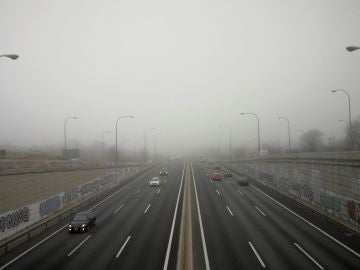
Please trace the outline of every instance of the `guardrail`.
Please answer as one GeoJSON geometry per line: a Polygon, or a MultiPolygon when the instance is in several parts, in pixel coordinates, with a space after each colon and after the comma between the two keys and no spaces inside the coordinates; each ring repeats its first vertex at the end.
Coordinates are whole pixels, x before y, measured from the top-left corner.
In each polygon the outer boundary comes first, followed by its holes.
{"type": "Polygon", "coordinates": [[[64,209],[51,216],[44,219],[38,222],[11,236],[0,241],[0,256],[5,254],[14,248],[28,240],[36,236],[50,227],[67,218],[81,209],[113,193],[120,188],[125,184],[156,167],[156,165],[154,165],[138,173],[129,177],[124,181],[112,187],[102,190],[91,196],[64,209]]]}

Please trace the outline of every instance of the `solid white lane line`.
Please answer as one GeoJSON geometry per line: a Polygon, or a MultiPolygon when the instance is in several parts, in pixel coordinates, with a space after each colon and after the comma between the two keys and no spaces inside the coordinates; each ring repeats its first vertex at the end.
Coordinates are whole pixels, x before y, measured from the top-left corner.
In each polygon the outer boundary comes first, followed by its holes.
{"type": "Polygon", "coordinates": [[[123,208],[124,205],[123,204],[113,212],[115,213],[113,214],[116,214],[119,210],[123,208]]]}
{"type": "Polygon", "coordinates": [[[135,195],[139,193],[140,191],[140,189],[139,189],[133,194],[135,195]]]}
{"type": "Polygon", "coordinates": [[[240,190],[236,190],[240,193],[240,195],[244,196],[244,195],[240,190]]]}
{"type": "Polygon", "coordinates": [[[264,216],[266,216],[266,214],[256,206],[254,207],[264,216]]]}
{"type": "Polygon", "coordinates": [[[233,216],[233,214],[229,207],[227,205],[226,207],[231,216],[233,216]]]}
{"type": "Polygon", "coordinates": [[[266,266],[261,258],[255,248],[251,242],[248,242],[249,245],[256,256],[258,260],[263,268],[266,268],[266,266]]]}
{"type": "Polygon", "coordinates": [[[118,258],[124,249],[131,237],[132,236],[128,236],[126,240],[118,252],[116,256],[116,258],[118,258]]]}
{"type": "Polygon", "coordinates": [[[321,269],[324,270],[324,267],[321,265],[313,258],[300,246],[296,243],[293,244],[304,254],[316,265],[321,269]]]}
{"type": "Polygon", "coordinates": [[[330,235],[321,229],[293,211],[264,192],[251,184],[250,183],[251,187],[252,187],[263,194],[271,200],[279,205],[297,217],[309,225],[323,234],[353,254],[359,258],[360,258],[360,254],[355,251],[335,238],[330,235]]]}
{"type": "Polygon", "coordinates": [[[198,214],[200,227],[202,242],[204,254],[206,270],[210,270],[210,268],[208,256],[206,244],[203,227],[202,221],[200,208],[198,198],[197,189],[195,181],[195,177],[192,165],[192,163],[190,163],[192,172],[193,180],[194,187],[196,200],[197,204],[198,214]]]}
{"type": "Polygon", "coordinates": [[[220,193],[218,189],[216,189],[217,194],[220,196],[220,193]]]}
{"type": "Polygon", "coordinates": [[[144,214],[146,214],[151,205],[149,204],[146,209],[145,208],[144,214]]]}
{"type": "Polygon", "coordinates": [[[178,208],[179,200],[183,182],[185,169],[185,161],[184,164],[181,180],[180,186],[177,198],[177,200],[174,213],[171,230],[168,243],[165,260],[164,264],[163,269],[166,270],[168,266],[169,258],[172,242],[173,237],[174,229],[176,218],[178,208]]]}
{"type": "Polygon", "coordinates": [[[92,236],[90,235],[88,235],[83,241],[70,252],[67,256],[70,256],[78,249],[92,236]]]}
{"type": "Polygon", "coordinates": [[[36,244],[19,255],[12,260],[7,263],[4,265],[0,267],[0,270],[2,270],[6,268],[13,263],[37,247],[55,235],[65,228],[68,227],[68,224],[65,225],[53,233],[36,244]]]}
{"type": "Polygon", "coordinates": [[[160,187],[156,193],[159,194],[161,190],[161,189],[160,187]]]}

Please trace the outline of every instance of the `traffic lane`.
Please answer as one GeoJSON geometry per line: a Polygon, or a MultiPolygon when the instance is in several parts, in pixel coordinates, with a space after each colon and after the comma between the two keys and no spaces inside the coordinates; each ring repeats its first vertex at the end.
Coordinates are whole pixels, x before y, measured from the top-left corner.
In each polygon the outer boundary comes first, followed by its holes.
{"type": "MultiPolygon", "coordinates": [[[[294,243],[301,243],[308,252],[316,257],[326,269],[356,269],[360,264],[360,258],[351,253],[332,240],[297,217],[265,196],[257,190],[251,187],[247,193],[248,198],[252,200],[256,204],[267,213],[268,220],[280,229],[286,228],[287,233],[291,235],[294,239],[294,243]]],[[[331,231],[327,232],[331,235],[331,231]]]]}
{"type": "MultiPolygon", "coordinates": [[[[66,243],[64,248],[68,248],[73,246],[79,242],[84,237],[79,234],[73,237],[69,238],[67,232],[67,228],[65,228],[50,239],[39,246],[21,258],[19,261],[15,262],[17,268],[22,266],[19,265],[22,264],[25,270],[31,262],[41,262],[45,264],[47,260],[51,266],[51,262],[56,261],[56,257],[64,255],[65,249],[59,251],[59,247],[63,247],[65,242],[66,243]],[[48,256],[48,254],[52,254],[52,257],[48,256]],[[24,260],[24,264],[19,262],[24,260]]],[[[151,171],[136,179],[129,185],[123,187],[124,189],[115,194],[111,197],[107,199],[104,203],[98,204],[100,203],[95,204],[96,207],[94,211],[98,212],[97,218],[99,219],[97,223],[101,222],[102,216],[109,216],[110,212],[105,210],[110,209],[106,205],[111,205],[116,201],[119,196],[125,195],[129,194],[127,188],[136,188],[137,186],[132,187],[133,184],[141,185],[141,181],[148,178],[148,174],[154,174],[151,171]]],[[[13,256],[6,256],[1,257],[1,266],[3,265],[19,254],[24,251],[24,247],[21,246],[12,252],[8,254],[13,256]]],[[[37,243],[49,235],[48,230],[37,237],[29,241],[24,244],[25,248],[28,248],[37,243]]],[[[59,228],[66,226],[67,222],[62,222],[59,228]]]]}
{"type": "MultiPolygon", "coordinates": [[[[175,178],[176,180],[177,173],[162,179],[162,185],[159,187],[149,187],[148,180],[145,180],[145,186],[142,187],[140,192],[136,191],[143,183],[139,183],[139,185],[134,187],[130,192],[135,197],[132,201],[123,207],[120,211],[115,214],[119,217],[119,221],[114,220],[110,225],[111,227],[107,228],[106,232],[101,232],[100,239],[93,239],[94,241],[88,243],[86,250],[73,259],[71,263],[66,266],[66,268],[76,269],[81,268],[83,264],[87,262],[91,257],[92,263],[88,268],[93,269],[110,269],[117,265],[117,260],[116,256],[123,244],[128,239],[135,227],[142,226],[147,226],[143,221],[142,216],[146,214],[145,211],[149,211],[149,205],[161,194],[160,188],[166,191],[167,183],[172,183],[175,178]]],[[[139,263],[137,259],[134,262],[139,263]]]]}
{"type": "MultiPolygon", "coordinates": [[[[243,196],[231,185],[223,181],[216,184],[220,192],[223,199],[231,208],[234,214],[234,218],[238,224],[241,224],[244,229],[243,233],[247,235],[249,240],[256,248],[256,249],[266,266],[272,269],[317,269],[315,265],[301,255],[293,244],[294,242],[291,234],[287,234],[286,231],[280,230],[278,226],[269,222],[267,213],[266,215],[260,206],[259,207],[245,196],[243,196]]],[[[246,188],[243,188],[243,193],[246,194],[246,188]]]]}
{"type": "MultiPolygon", "coordinates": [[[[289,239],[295,249],[310,260],[315,260],[321,267],[325,267],[331,269],[350,269],[357,265],[359,262],[358,258],[354,256],[330,239],[295,216],[269,199],[266,200],[266,196],[251,187],[242,187],[242,192],[253,207],[266,214],[266,219],[285,236],[289,239]],[[311,259],[304,252],[310,254],[311,259]]],[[[312,264],[319,267],[315,262],[312,264]]],[[[266,229],[268,226],[264,226],[266,229]]]]}
{"type": "MultiPolygon", "coordinates": [[[[129,236],[131,237],[118,258],[111,266],[110,269],[163,269],[172,223],[173,217],[181,182],[182,174],[178,173],[161,186],[161,192],[151,201],[151,205],[144,213],[139,223],[133,227],[129,236]]],[[[174,261],[177,253],[170,253],[173,258],[169,261],[174,261]]],[[[179,228],[179,215],[176,220],[177,224],[176,228],[179,228]]],[[[174,233],[175,235],[179,234],[178,229],[174,233]]]]}
{"type": "MultiPolygon", "coordinates": [[[[160,196],[156,194],[156,187],[148,190],[144,188],[144,191],[139,194],[136,199],[131,200],[121,211],[113,215],[113,219],[107,222],[106,226],[99,230],[99,234],[94,236],[91,242],[87,244],[85,249],[78,252],[64,268],[77,269],[81,269],[87,262],[91,261],[91,264],[86,269],[108,269],[117,268],[117,254],[129,236],[136,237],[133,232],[134,228],[141,226],[148,226],[145,219],[144,221],[145,211],[149,211],[148,206],[153,203],[155,196],[160,196]]],[[[140,262],[137,258],[135,262],[140,262]]]]}
{"type": "MultiPolygon", "coordinates": [[[[334,237],[339,240],[343,243],[355,250],[360,251],[360,239],[359,235],[355,233],[350,229],[334,221],[329,218],[325,218],[322,214],[317,213],[315,210],[311,209],[283,194],[275,189],[268,187],[265,191],[269,194],[275,199],[302,216],[310,218],[313,224],[322,229],[331,232],[334,237]]],[[[255,182],[255,186],[261,187],[261,185],[255,182]]],[[[237,170],[241,172],[241,168],[237,170]]]]}
{"type": "Polygon", "coordinates": [[[312,266],[295,252],[290,245],[281,235],[274,233],[274,231],[269,230],[265,233],[261,231],[259,224],[262,224],[261,216],[258,220],[259,214],[257,209],[252,205],[247,205],[247,209],[242,209],[245,208],[241,204],[239,208],[238,198],[241,197],[244,199],[243,193],[236,191],[236,193],[230,195],[225,189],[231,182],[230,178],[226,178],[221,181],[212,182],[214,192],[229,208],[234,218],[234,222],[241,223],[242,229],[242,233],[248,236],[248,242],[249,246],[254,253],[262,267],[269,267],[275,269],[290,269],[288,268],[296,269],[294,265],[298,266],[298,269],[311,269],[312,266]],[[275,253],[274,250],[278,250],[275,253]],[[250,215],[252,219],[249,218],[250,215]]]}
{"type": "MultiPolygon", "coordinates": [[[[127,239],[134,227],[141,226],[145,226],[141,220],[145,210],[150,202],[158,195],[157,191],[160,188],[149,187],[148,178],[143,181],[141,181],[130,190],[128,190],[128,193],[132,194],[132,199],[126,204],[116,213],[111,210],[106,212],[114,217],[109,221],[105,220],[105,229],[100,222],[96,228],[100,228],[98,233],[94,233],[92,239],[89,240],[84,247],[72,255],[71,261],[67,262],[62,268],[71,269],[77,269],[81,268],[91,260],[92,263],[86,269],[110,269],[116,260],[115,256],[123,242],[127,239]]],[[[164,189],[167,185],[162,185],[164,189]]]]}
{"type": "Polygon", "coordinates": [[[241,227],[236,223],[223,200],[219,197],[215,191],[214,184],[210,181],[210,179],[195,163],[193,165],[195,181],[197,188],[199,203],[201,211],[210,267],[212,269],[262,269],[256,258],[251,252],[248,246],[248,240],[241,227]]]}

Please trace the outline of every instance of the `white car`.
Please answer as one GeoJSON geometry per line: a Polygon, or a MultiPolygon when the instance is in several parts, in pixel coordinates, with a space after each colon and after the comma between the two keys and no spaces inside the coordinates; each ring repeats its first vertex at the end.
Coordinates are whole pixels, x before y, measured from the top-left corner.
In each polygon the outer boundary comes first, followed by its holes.
{"type": "Polygon", "coordinates": [[[152,177],[149,183],[150,186],[160,186],[160,181],[159,177],[152,177]]]}

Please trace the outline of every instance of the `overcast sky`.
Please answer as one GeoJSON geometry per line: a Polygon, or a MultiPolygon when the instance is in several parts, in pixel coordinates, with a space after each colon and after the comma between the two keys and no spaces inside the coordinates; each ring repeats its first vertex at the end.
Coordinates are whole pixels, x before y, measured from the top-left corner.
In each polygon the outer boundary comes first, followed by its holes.
{"type": "Polygon", "coordinates": [[[287,145],[287,129],[285,120],[277,120],[277,116],[288,116],[295,141],[304,130],[317,128],[329,136],[344,136],[344,124],[337,119],[348,119],[346,96],[342,93],[331,94],[332,89],[342,88],[348,90],[352,98],[353,119],[360,115],[360,51],[349,53],[344,48],[349,45],[360,45],[360,1],[353,0],[124,0],[0,0],[0,54],[15,53],[21,56],[15,61],[0,57],[0,145],[63,145],[63,124],[66,117],[75,115],[80,119],[68,121],[68,138],[75,138],[86,145],[100,140],[103,132],[108,130],[113,133],[104,138],[110,146],[114,141],[116,117],[126,114],[136,115],[134,120],[124,119],[119,122],[119,140],[131,139],[139,148],[143,146],[144,128],[157,127],[159,150],[187,151],[198,147],[216,145],[217,135],[225,141],[227,132],[217,127],[223,124],[232,128],[234,145],[256,147],[257,139],[256,119],[250,116],[240,116],[240,112],[255,112],[260,118],[262,142],[287,145]]]}

